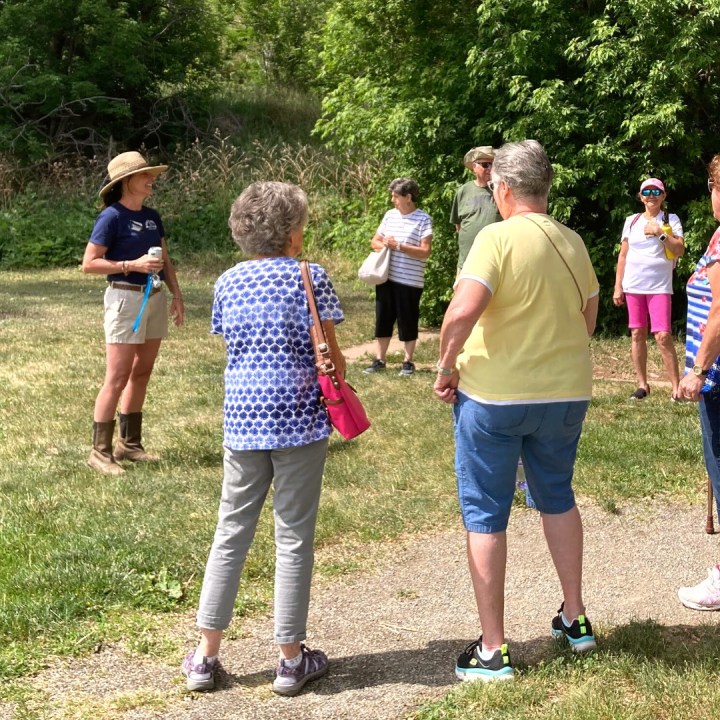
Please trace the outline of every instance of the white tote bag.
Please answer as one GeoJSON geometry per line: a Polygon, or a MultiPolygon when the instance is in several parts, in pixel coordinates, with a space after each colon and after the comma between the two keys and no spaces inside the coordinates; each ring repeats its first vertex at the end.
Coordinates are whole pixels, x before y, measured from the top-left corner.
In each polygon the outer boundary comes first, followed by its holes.
{"type": "Polygon", "coordinates": [[[370,286],[374,286],[386,282],[388,277],[390,256],[388,247],[384,247],[378,252],[374,251],[367,257],[358,270],[358,277],[370,286]]]}

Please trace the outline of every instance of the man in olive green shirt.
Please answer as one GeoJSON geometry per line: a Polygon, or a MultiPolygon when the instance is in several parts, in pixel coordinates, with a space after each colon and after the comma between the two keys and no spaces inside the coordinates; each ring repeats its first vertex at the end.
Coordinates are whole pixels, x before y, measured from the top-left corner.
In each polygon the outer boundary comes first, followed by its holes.
{"type": "Polygon", "coordinates": [[[450,220],[455,226],[458,237],[458,273],[462,267],[476,237],[480,230],[487,225],[501,220],[491,192],[486,185],[491,177],[494,149],[490,146],[473,147],[464,157],[464,165],[475,174],[474,180],[467,182],[458,189],[452,207],[450,220]]]}

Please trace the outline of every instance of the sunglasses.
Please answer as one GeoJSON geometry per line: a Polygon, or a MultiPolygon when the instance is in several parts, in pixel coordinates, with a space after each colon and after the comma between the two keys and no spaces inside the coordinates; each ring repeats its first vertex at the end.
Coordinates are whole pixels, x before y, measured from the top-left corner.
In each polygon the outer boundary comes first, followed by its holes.
{"type": "Polygon", "coordinates": [[[707,183],[708,189],[709,192],[712,193],[714,188],[714,182],[712,179],[708,179],[707,183]]]}
{"type": "Polygon", "coordinates": [[[657,197],[663,194],[661,190],[657,188],[646,188],[641,191],[641,195],[645,197],[653,196],[657,197]]]}
{"type": "Polygon", "coordinates": [[[492,162],[484,161],[474,161],[474,164],[477,165],[481,166],[483,169],[487,169],[492,167],[493,163],[492,162]]]}

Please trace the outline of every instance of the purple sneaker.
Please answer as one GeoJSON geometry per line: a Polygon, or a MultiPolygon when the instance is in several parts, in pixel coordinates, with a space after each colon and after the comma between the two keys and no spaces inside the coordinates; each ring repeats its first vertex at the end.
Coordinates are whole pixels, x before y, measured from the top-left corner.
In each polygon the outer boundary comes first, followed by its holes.
{"type": "Polygon", "coordinates": [[[218,669],[219,663],[217,659],[209,661],[207,657],[203,657],[202,663],[194,663],[194,651],[192,651],[184,658],[181,668],[182,673],[186,678],[186,684],[189,691],[204,691],[213,690],[215,683],[215,673],[218,669]]]}
{"type": "Polygon", "coordinates": [[[276,677],[271,688],[275,693],[286,696],[293,696],[299,693],[306,683],[323,675],[327,672],[329,664],[327,656],[321,650],[309,650],[305,645],[301,644],[302,659],[297,667],[291,668],[286,665],[284,659],[279,662],[276,672],[276,677]]]}

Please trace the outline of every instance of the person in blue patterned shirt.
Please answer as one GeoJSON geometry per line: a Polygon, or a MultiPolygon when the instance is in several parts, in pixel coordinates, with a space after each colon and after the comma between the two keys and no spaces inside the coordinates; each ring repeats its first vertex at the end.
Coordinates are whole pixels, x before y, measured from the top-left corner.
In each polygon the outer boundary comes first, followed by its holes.
{"type": "MultiPolygon", "coordinates": [[[[687,284],[688,303],[685,374],[679,385],[681,396],[687,400],[698,402],[703,450],[706,469],[713,488],[718,512],[720,512],[720,227],[714,233],[687,284]]],[[[720,561],[708,570],[708,577],[695,586],[681,587],[678,591],[679,600],[687,607],[698,610],[720,610],[720,561]]],[[[708,188],[711,195],[711,206],[715,219],[720,221],[720,154],[714,156],[709,166],[708,188]]]]}
{"type": "MultiPolygon", "coordinates": [[[[197,649],[186,656],[182,666],[189,690],[212,690],[222,636],[231,621],[241,573],[269,487],[274,486],[273,500],[276,549],[274,634],[281,653],[272,690],[281,695],[296,695],[307,682],[327,672],[328,660],[324,653],[304,646],[314,554],[314,535],[324,467],[331,427],[321,401],[310,331],[311,321],[297,256],[302,252],[304,226],[307,220],[307,196],[298,186],[277,182],[255,182],[234,201],[229,222],[234,240],[249,259],[227,270],[215,283],[211,332],[222,336],[227,346],[224,411],[224,476],[217,528],[207,564],[197,616],[202,639],[197,649]]],[[[320,317],[335,365],[344,375],[345,361],[336,342],[335,325],[344,319],[338,297],[323,266],[309,264],[320,317]]]]}

